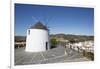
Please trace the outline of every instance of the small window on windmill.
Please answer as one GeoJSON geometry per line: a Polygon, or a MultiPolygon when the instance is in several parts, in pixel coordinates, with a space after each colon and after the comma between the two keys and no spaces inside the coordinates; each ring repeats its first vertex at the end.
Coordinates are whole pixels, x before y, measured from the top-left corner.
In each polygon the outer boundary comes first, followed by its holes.
{"type": "Polygon", "coordinates": [[[30,30],[28,30],[28,35],[30,35],[30,30]]]}

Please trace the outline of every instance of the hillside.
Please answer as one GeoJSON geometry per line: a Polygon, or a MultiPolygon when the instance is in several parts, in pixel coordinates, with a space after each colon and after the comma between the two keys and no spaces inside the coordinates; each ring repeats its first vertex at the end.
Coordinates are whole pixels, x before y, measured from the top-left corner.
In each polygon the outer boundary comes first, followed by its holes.
{"type": "Polygon", "coordinates": [[[66,40],[71,40],[75,39],[79,41],[94,40],[94,36],[90,36],[82,35],[78,35],[66,34],[53,34],[55,35],[50,35],[50,38],[56,38],[57,39],[62,38],[66,40]]]}
{"type": "MultiPolygon", "coordinates": [[[[56,38],[57,39],[62,38],[66,40],[71,40],[75,39],[79,41],[94,40],[94,36],[90,36],[82,35],[78,35],[66,34],[51,34],[50,36],[50,40],[52,38],[56,38]]],[[[15,41],[26,41],[26,36],[15,36],[15,41]]]]}

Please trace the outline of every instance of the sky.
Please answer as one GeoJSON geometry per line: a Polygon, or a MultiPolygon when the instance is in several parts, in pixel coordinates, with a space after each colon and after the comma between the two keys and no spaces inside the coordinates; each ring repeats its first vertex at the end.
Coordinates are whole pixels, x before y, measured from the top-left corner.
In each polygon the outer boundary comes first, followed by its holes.
{"type": "Polygon", "coordinates": [[[31,26],[35,24],[39,21],[40,21],[49,28],[50,32],[50,34],[67,34],[82,35],[94,35],[94,9],[92,8],[78,7],[58,6],[54,6],[42,5],[26,4],[15,4],[15,13],[14,15],[15,19],[14,17],[15,21],[15,35],[18,36],[26,36],[26,30],[31,27],[31,26]]]}

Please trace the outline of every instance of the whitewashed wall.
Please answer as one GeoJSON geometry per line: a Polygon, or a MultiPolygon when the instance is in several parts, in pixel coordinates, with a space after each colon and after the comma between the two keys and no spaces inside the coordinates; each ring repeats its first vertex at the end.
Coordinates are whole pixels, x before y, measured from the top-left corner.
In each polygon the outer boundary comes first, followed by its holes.
{"type": "Polygon", "coordinates": [[[49,45],[49,38],[48,31],[47,30],[39,29],[29,29],[30,31],[30,35],[27,29],[27,36],[26,40],[27,38],[26,43],[26,51],[33,52],[35,52],[46,51],[46,42],[48,42],[48,47],[49,45]]]}

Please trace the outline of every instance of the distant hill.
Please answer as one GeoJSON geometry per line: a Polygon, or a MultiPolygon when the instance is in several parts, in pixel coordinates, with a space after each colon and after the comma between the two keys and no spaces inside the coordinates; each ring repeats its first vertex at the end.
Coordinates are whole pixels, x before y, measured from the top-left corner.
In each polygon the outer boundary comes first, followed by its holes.
{"type": "Polygon", "coordinates": [[[15,41],[26,41],[26,36],[15,36],[15,41]]]}
{"type": "Polygon", "coordinates": [[[81,35],[77,35],[69,34],[53,34],[49,36],[51,37],[49,38],[56,38],[57,39],[62,38],[66,40],[70,40],[75,39],[79,41],[94,40],[94,36],[81,35]]]}
{"type": "MultiPolygon", "coordinates": [[[[79,35],[67,34],[52,34],[51,33],[50,38],[56,38],[57,39],[62,38],[66,40],[70,40],[75,39],[79,41],[94,40],[94,36],[89,36],[83,35],[79,35]]],[[[26,41],[26,36],[15,36],[15,41],[26,41]]]]}

